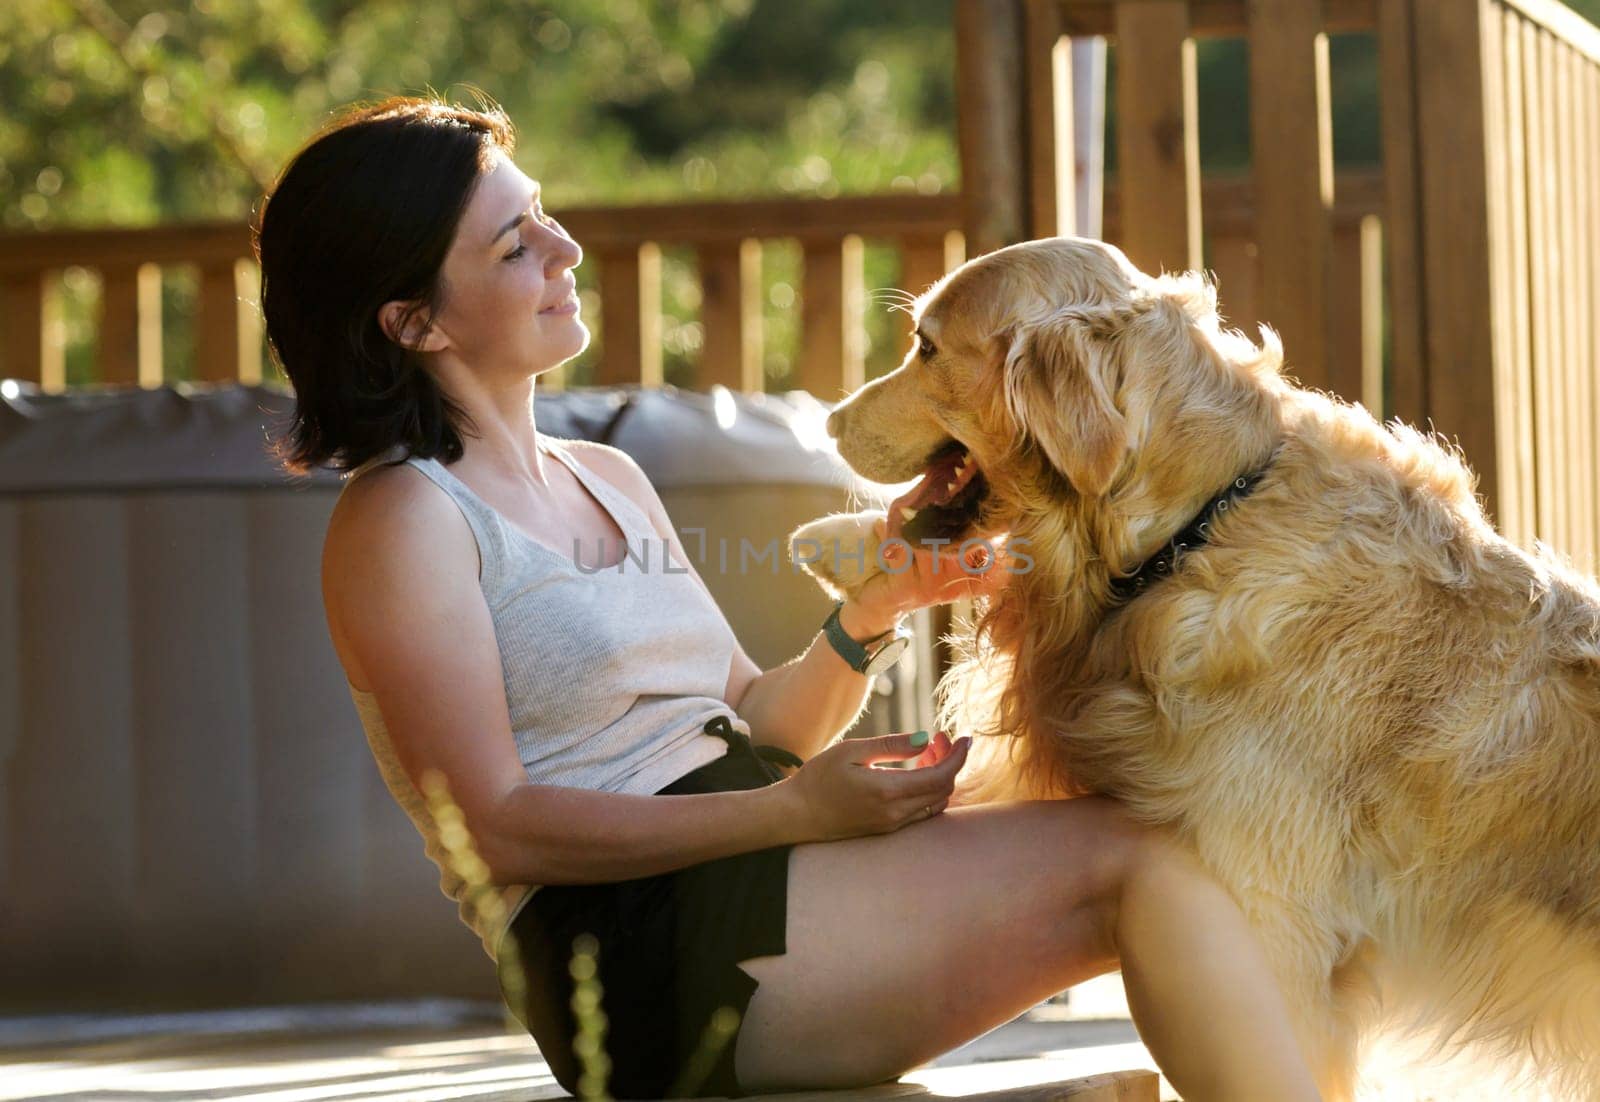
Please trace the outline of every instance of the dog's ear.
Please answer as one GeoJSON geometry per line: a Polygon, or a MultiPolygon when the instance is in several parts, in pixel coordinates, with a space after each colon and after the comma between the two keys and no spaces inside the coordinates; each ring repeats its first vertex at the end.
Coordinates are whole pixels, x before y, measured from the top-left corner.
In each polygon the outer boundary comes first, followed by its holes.
{"type": "Polygon", "coordinates": [[[1032,328],[1021,331],[1013,341],[1005,367],[1005,392],[1008,409],[1019,428],[1039,446],[1048,460],[1083,497],[1104,496],[1129,451],[1126,421],[1113,400],[1117,385],[1115,335],[1140,313],[1140,306],[1124,306],[1063,311],[1032,328]]]}

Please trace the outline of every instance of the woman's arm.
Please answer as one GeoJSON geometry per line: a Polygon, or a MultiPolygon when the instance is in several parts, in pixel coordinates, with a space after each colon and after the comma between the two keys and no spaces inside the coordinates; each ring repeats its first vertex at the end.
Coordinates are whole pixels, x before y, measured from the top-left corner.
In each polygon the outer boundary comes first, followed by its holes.
{"type": "Polygon", "coordinates": [[[431,775],[443,777],[494,883],[569,883],[623,879],[667,871],[696,862],[776,844],[891,830],[945,803],[965,753],[914,747],[906,737],[841,745],[783,782],[759,790],[670,797],[628,795],[531,784],[515,749],[493,621],[477,580],[477,552],[470,530],[452,502],[410,467],[371,471],[345,493],[330,525],[323,561],[324,600],[332,633],[345,668],[375,697],[400,766],[420,792],[431,775]],[[918,756],[922,768],[904,772],[868,768],[873,761],[918,756]]]}
{"type": "MultiPolygon", "coordinates": [[[[866,701],[871,681],[845,663],[821,634],[821,623],[805,653],[765,673],[736,643],[725,699],[750,726],[760,743],[780,746],[804,758],[812,757],[856,722],[866,701]]],[[[710,598],[711,594],[684,549],[658,495],[645,474],[627,454],[605,445],[577,442],[573,452],[640,506],[648,514],[657,533],[710,598]]],[[[868,608],[848,601],[839,615],[842,628],[860,643],[892,631],[901,613],[885,607],[868,608]]]]}
{"type": "MultiPolygon", "coordinates": [[[[841,659],[819,630],[803,655],[765,673],[736,645],[724,698],[750,726],[759,742],[783,747],[805,759],[825,748],[856,721],[866,701],[871,682],[841,659]]],[[[840,624],[856,641],[865,643],[892,630],[901,617],[918,608],[994,592],[1005,581],[1005,572],[994,564],[984,573],[968,572],[954,555],[939,556],[918,549],[907,566],[875,575],[856,598],[840,609],[840,624]]],[[[630,456],[610,446],[579,442],[575,452],[645,510],[657,532],[705,592],[710,593],[681,544],[656,490],[630,456]]],[[[891,543],[883,553],[892,560],[903,551],[891,543]]]]}
{"type": "MultiPolygon", "coordinates": [[[[737,700],[730,701],[762,741],[781,746],[808,759],[841,735],[857,720],[866,701],[872,681],[845,662],[820,631],[820,627],[806,651],[786,664],[758,674],[745,683],[737,700]]],[[[840,609],[840,626],[856,641],[865,643],[894,629],[898,616],[861,608],[851,601],[840,609]]]]}

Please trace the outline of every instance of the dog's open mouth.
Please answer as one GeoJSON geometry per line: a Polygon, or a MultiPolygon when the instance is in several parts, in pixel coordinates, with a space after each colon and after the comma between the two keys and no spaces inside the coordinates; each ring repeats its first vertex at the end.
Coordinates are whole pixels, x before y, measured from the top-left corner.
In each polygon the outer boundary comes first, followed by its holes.
{"type": "Polygon", "coordinates": [[[886,538],[900,538],[915,546],[923,541],[938,540],[960,542],[977,524],[988,487],[982,473],[963,445],[952,439],[936,450],[927,461],[923,475],[913,489],[891,503],[888,509],[886,538]]]}

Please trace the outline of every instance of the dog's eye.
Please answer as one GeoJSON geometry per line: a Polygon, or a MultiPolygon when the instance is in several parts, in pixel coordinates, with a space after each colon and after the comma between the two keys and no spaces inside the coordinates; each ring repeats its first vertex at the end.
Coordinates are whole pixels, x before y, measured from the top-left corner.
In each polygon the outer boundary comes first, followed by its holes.
{"type": "Polygon", "coordinates": [[[919,336],[918,354],[924,361],[931,360],[936,354],[936,349],[932,342],[925,336],[919,336]]]}

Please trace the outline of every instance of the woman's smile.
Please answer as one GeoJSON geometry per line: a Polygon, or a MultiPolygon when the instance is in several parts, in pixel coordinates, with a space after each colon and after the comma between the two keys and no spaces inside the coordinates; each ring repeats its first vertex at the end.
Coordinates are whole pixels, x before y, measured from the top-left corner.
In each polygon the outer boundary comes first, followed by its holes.
{"type": "Polygon", "coordinates": [[[579,300],[575,288],[569,288],[564,296],[558,301],[538,312],[542,315],[567,316],[575,315],[579,309],[579,300]]]}

